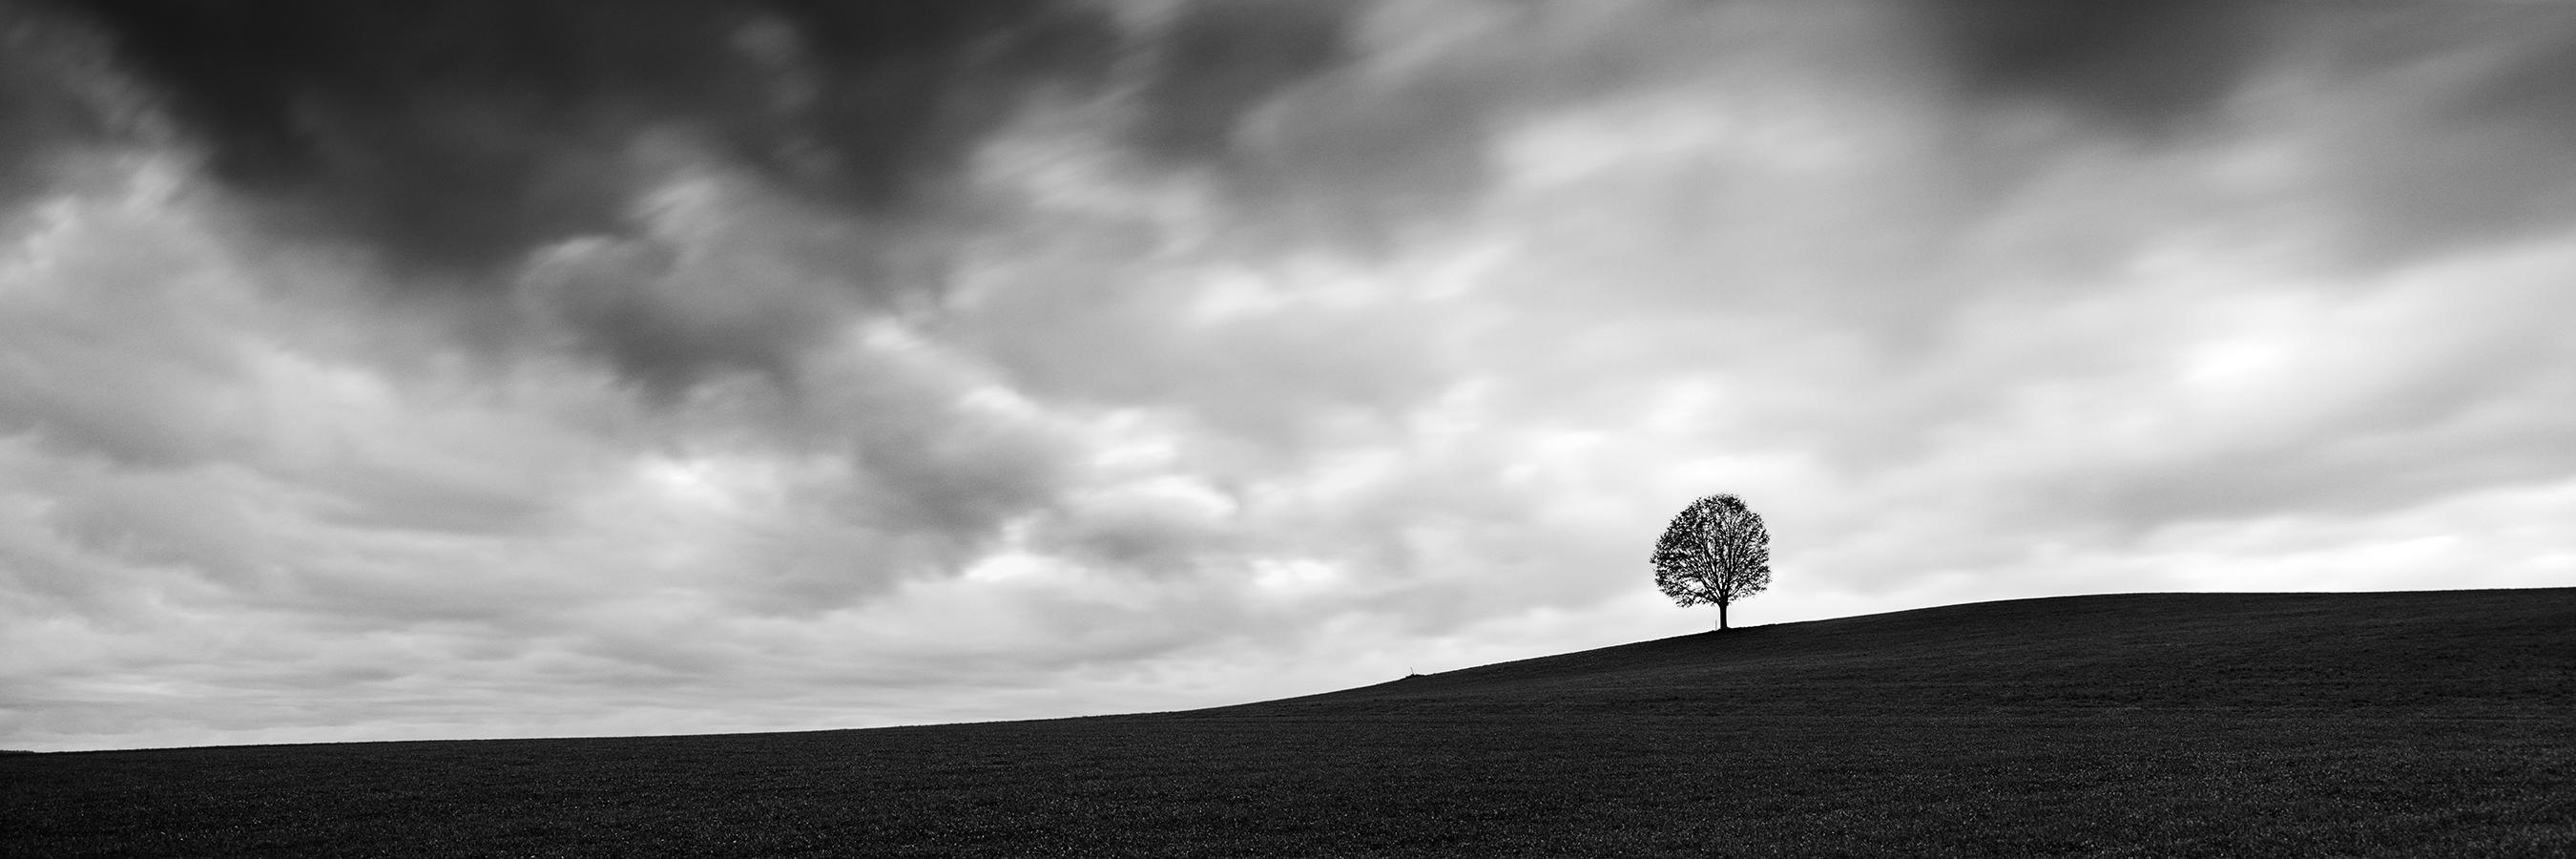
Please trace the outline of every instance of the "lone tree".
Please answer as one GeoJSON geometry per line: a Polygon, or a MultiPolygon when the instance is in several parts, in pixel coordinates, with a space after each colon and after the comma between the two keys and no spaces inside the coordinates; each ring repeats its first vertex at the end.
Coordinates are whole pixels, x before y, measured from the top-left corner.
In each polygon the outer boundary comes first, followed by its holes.
{"type": "Polygon", "coordinates": [[[1734,495],[1722,494],[1699,498],[1675,517],[1657,542],[1652,559],[1657,587],[1680,605],[1716,604],[1720,612],[1718,629],[1727,629],[1726,609],[1733,601],[1757,594],[1769,585],[1768,536],[1761,517],[1734,495]]]}

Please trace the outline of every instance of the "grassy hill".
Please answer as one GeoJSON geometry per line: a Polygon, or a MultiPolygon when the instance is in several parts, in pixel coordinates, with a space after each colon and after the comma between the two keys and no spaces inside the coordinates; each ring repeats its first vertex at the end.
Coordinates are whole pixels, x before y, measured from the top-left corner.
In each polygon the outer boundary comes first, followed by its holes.
{"type": "Polygon", "coordinates": [[[1417,677],[1321,695],[1179,713],[829,732],[648,738],[334,744],[21,755],[0,757],[0,855],[577,855],[588,854],[1153,856],[1386,855],[2566,855],[2576,851],[2576,588],[2367,594],[2147,594],[2006,601],[1700,634],[1417,677]]]}

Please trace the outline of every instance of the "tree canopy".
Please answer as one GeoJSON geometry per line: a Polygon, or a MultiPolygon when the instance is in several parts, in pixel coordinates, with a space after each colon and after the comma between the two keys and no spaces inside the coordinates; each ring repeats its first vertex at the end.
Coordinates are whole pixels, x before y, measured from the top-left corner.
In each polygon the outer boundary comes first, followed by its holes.
{"type": "Polygon", "coordinates": [[[1652,558],[1657,587],[1683,607],[1710,603],[1719,607],[1719,629],[1727,629],[1727,608],[1732,602],[1762,592],[1770,582],[1767,531],[1761,517],[1734,494],[1718,494],[1697,499],[1674,518],[1656,544],[1652,558]]]}

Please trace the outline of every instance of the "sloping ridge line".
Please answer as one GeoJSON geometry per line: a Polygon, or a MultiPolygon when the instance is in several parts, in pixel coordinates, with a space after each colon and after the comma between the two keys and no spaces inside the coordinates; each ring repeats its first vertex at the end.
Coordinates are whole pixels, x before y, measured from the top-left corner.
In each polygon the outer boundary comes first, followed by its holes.
{"type": "MultiPolygon", "coordinates": [[[[2373,688],[2415,687],[2420,695],[2487,694],[2524,698],[2533,690],[2568,697],[2576,669],[2576,587],[2567,588],[2325,593],[2145,593],[2051,597],[1962,604],[1852,617],[1734,628],[1461,669],[1331,692],[1188,712],[1249,715],[1418,702],[1522,701],[1686,696],[1733,685],[1743,693],[1829,690],[1837,697],[1861,696],[1893,684],[2078,689],[2093,686],[2124,688],[2126,696],[2223,703],[2245,697],[2247,689],[2337,685],[2361,700],[2373,688]],[[2511,689],[2431,687],[2449,679],[2516,685],[2511,689]]],[[[2262,701],[2286,700],[2272,691],[2260,691],[2262,701]]]]}

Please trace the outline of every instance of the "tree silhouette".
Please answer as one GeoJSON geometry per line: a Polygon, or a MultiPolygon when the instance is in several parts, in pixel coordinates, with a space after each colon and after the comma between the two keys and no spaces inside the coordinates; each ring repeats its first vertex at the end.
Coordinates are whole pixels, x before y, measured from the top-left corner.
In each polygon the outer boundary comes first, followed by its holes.
{"type": "Polygon", "coordinates": [[[1652,559],[1657,587],[1681,605],[1715,604],[1720,610],[1718,629],[1727,629],[1727,608],[1733,601],[1757,594],[1769,585],[1768,536],[1761,517],[1733,494],[1700,497],[1677,515],[1657,542],[1652,559]]]}

